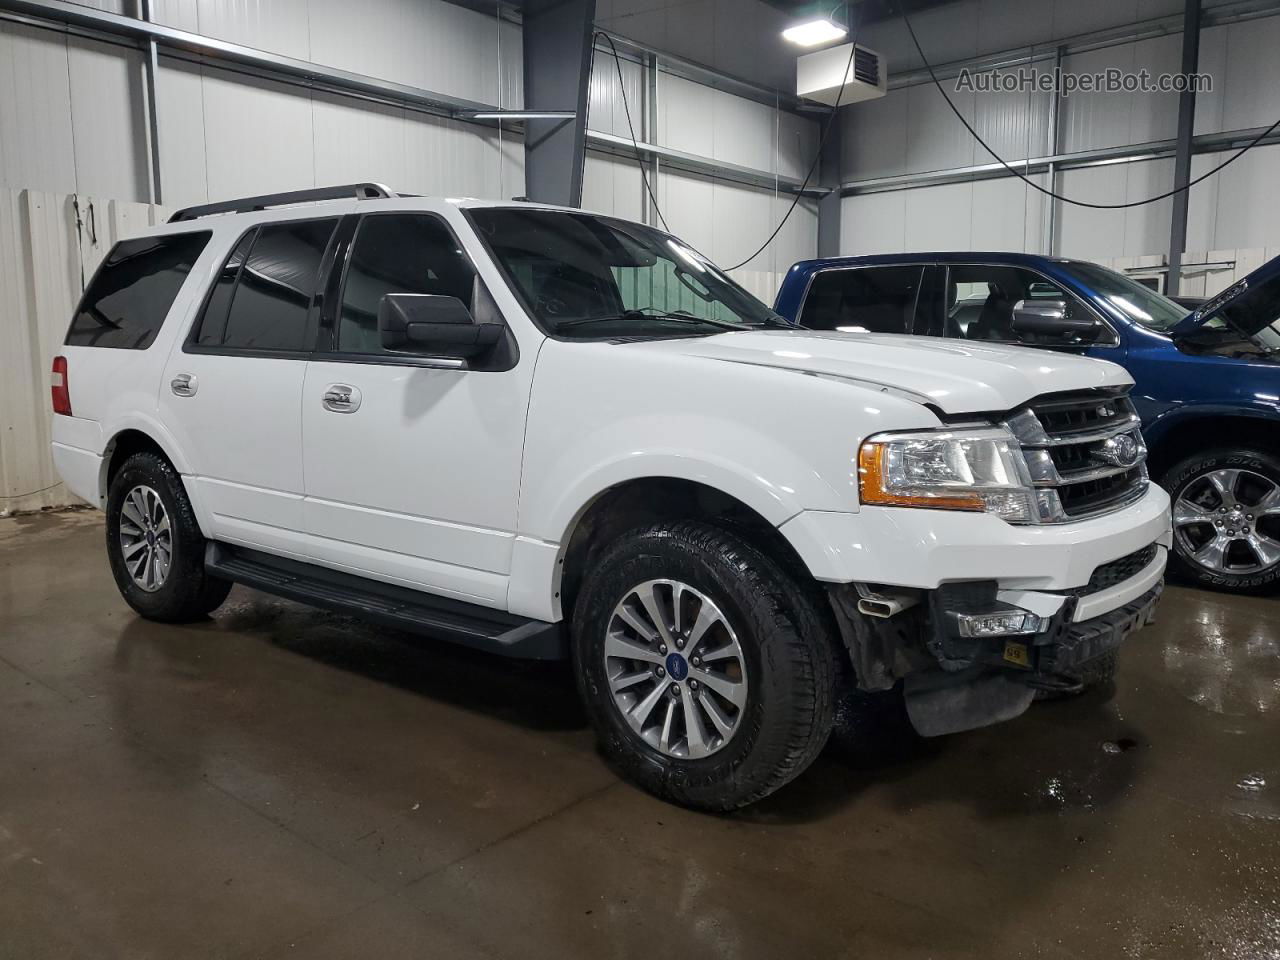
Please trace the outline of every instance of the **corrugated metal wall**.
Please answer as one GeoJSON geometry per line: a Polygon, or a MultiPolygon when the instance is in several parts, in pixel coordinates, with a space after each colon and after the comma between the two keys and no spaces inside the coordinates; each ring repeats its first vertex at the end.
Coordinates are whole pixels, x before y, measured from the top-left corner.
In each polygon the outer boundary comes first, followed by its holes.
{"type": "MultiPolygon", "coordinates": [[[[1001,179],[848,197],[843,203],[843,252],[864,253],[927,249],[992,249],[1045,252],[1045,222],[1049,201],[1016,179],[1001,179]]],[[[1007,0],[967,0],[914,15],[913,22],[929,60],[938,64],[1034,44],[1041,53],[1062,38],[1180,12],[1182,3],[1172,0],[1058,1],[1050,7],[1007,0]]],[[[993,162],[956,120],[931,83],[892,90],[887,97],[848,108],[845,126],[844,181],[851,181],[993,162]]],[[[1280,15],[1202,29],[1200,70],[1214,76],[1214,90],[1198,97],[1195,133],[1203,134],[1270,125],[1280,114],[1280,61],[1272,53],[1280,43],[1280,15]]],[[[1187,245],[1190,250],[1264,247],[1280,242],[1280,197],[1270,186],[1280,147],[1262,147],[1192,190],[1187,245]]],[[[1059,151],[1063,153],[1174,138],[1177,124],[1176,94],[1074,94],[1061,100],[1059,151]]],[[[1171,200],[1126,210],[1104,212],[1058,203],[1053,253],[1099,260],[1160,254],[1167,251],[1171,200]]],[[[953,81],[944,81],[957,106],[1006,161],[1049,153],[1049,95],[951,92],[953,81]]],[[[1161,194],[1172,187],[1172,159],[1063,170],[1057,181],[1058,193],[1093,202],[1125,202],[1161,194]]],[[[1179,71],[1180,33],[1067,55],[1063,70],[1086,73],[1111,67],[1157,74],[1179,71]]],[[[885,54],[894,73],[921,65],[899,19],[870,28],[865,43],[885,54]]],[[[1192,176],[1212,168],[1226,156],[1195,156],[1192,176]]]]}

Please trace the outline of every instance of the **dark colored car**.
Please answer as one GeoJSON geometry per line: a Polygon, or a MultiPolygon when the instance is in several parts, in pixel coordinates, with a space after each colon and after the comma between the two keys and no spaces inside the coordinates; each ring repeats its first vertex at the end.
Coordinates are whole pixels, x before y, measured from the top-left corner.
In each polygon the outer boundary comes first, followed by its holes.
{"type": "MultiPolygon", "coordinates": [[[[1136,383],[1131,396],[1142,422],[1152,475],[1168,490],[1173,501],[1174,570],[1203,585],[1236,592],[1266,592],[1280,586],[1280,257],[1191,311],[1128,277],[1092,263],[1013,253],[922,253],[802,261],[789,269],[774,306],[780,315],[809,328],[922,335],[1065,350],[1115,362],[1128,370],[1136,383]]],[[[1081,464],[1081,482],[1085,482],[1091,464],[1081,464]]]]}

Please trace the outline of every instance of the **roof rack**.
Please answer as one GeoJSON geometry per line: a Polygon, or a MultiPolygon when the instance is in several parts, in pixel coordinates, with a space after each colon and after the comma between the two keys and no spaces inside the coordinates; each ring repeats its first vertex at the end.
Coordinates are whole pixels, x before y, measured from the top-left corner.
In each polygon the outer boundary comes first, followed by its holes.
{"type": "Polygon", "coordinates": [[[331,200],[390,198],[398,195],[382,184],[365,182],[262,195],[184,208],[177,211],[168,219],[170,223],[186,221],[217,214],[261,211],[271,207],[331,200]]]}

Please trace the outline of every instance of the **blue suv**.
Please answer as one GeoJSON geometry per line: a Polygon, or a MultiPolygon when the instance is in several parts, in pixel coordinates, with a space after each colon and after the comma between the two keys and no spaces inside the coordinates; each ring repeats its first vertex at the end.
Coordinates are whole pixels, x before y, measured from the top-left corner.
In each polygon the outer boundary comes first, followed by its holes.
{"type": "Polygon", "coordinates": [[[774,309],[788,320],[813,329],[936,336],[968,341],[976,352],[983,343],[1008,343],[1081,353],[1124,366],[1136,381],[1131,397],[1141,418],[1152,474],[1173,500],[1174,570],[1203,585],[1234,592],[1268,592],[1280,586],[1280,257],[1272,261],[1191,312],[1129,277],[1092,263],[1022,254],[972,252],[903,254],[801,261],[790,268],[777,297],[774,309]]]}

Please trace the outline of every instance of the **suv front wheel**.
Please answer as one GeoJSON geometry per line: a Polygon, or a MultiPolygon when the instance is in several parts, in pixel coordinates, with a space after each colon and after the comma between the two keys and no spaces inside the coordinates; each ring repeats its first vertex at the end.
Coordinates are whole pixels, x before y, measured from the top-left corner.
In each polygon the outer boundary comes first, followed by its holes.
{"type": "Polygon", "coordinates": [[[1238,593],[1267,593],[1280,586],[1280,458],[1257,451],[1218,449],[1189,457],[1172,467],[1161,482],[1171,497],[1174,549],[1171,559],[1174,569],[1185,579],[1206,587],[1238,593]]]}
{"type": "Polygon", "coordinates": [[[153,453],[143,452],[130,455],[113,477],[108,490],[106,536],[110,567],[121,595],[136,612],[149,619],[167,622],[186,622],[203,618],[223,602],[231,589],[231,582],[207,575],[204,566],[205,540],[200,533],[193,510],[177,473],[165,458],[153,453]]]}
{"type": "Polygon", "coordinates": [[[770,559],[733,533],[704,523],[683,522],[634,530],[605,551],[585,578],[573,615],[573,651],[579,686],[606,755],[626,777],[661,798],[690,807],[721,811],[739,808],[767,796],[801,773],[816,758],[831,730],[836,673],[831,628],[814,591],[806,591],[770,559]]]}

